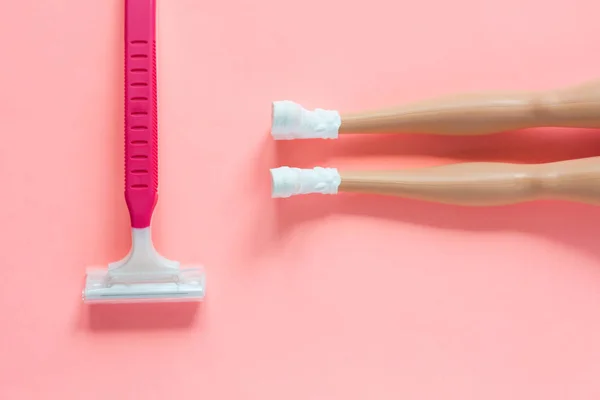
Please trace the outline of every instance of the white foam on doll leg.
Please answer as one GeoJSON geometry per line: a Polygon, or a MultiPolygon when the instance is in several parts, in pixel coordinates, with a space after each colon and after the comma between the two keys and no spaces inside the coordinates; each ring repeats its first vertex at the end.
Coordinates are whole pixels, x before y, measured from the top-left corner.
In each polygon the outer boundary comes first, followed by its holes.
{"type": "Polygon", "coordinates": [[[337,194],[338,188],[341,182],[341,178],[336,168],[328,168],[316,167],[312,169],[305,169],[285,167],[270,169],[272,180],[272,198],[284,198],[296,195],[316,193],[325,194],[337,194]]]}
{"type": "Polygon", "coordinates": [[[272,122],[271,131],[272,137],[276,140],[309,139],[336,139],[341,125],[341,118],[338,111],[321,109],[307,110],[299,104],[292,101],[284,100],[286,101],[274,101],[272,107],[272,122]]]}

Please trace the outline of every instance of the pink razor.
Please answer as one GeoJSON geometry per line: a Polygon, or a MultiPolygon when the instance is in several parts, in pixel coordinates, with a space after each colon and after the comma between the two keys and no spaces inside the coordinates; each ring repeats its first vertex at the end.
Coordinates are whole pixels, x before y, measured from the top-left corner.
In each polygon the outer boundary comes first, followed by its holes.
{"type": "Polygon", "coordinates": [[[86,302],[112,302],[202,300],[205,292],[205,280],[203,268],[198,266],[181,267],[179,263],[162,257],[153,246],[150,227],[153,213],[158,197],[158,147],[156,49],[156,0],[125,0],[125,197],[130,217],[132,233],[132,246],[128,255],[120,261],[109,264],[108,269],[88,269],[83,298],[86,302]]]}

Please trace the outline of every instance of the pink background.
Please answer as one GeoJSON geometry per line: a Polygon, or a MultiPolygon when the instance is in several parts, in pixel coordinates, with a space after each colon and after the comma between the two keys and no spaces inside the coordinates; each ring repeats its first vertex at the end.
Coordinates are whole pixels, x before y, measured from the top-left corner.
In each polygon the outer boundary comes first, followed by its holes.
{"type": "Polygon", "coordinates": [[[79,0],[29,1],[1,0],[0,5],[0,180],[3,192],[0,202],[0,398],[5,399],[438,399],[598,399],[600,395],[600,210],[590,205],[542,202],[490,209],[470,209],[371,196],[304,196],[281,201],[271,200],[268,169],[279,165],[384,168],[471,160],[540,161],[599,155],[599,132],[542,129],[477,138],[446,138],[419,136],[361,137],[332,141],[274,143],[269,136],[270,101],[289,98],[310,107],[358,110],[464,90],[549,88],[597,77],[600,69],[599,2],[591,0],[415,1],[379,0],[352,3],[339,0],[239,1],[159,0],[159,103],[161,196],[154,219],[155,242],[162,253],[186,263],[205,263],[208,274],[208,298],[200,307],[161,305],[88,308],[80,298],[86,265],[107,263],[123,256],[129,247],[128,218],[122,192],[122,0],[84,1],[79,0]]]}

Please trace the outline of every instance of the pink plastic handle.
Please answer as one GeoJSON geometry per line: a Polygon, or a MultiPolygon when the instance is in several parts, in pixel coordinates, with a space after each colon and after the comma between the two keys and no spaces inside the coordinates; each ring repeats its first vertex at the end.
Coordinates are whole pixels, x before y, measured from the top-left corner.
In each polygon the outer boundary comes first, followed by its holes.
{"type": "Polygon", "coordinates": [[[156,76],[156,50],[155,35],[156,5],[155,0],[125,0],[125,149],[125,196],[133,229],[149,227],[158,197],[157,97],[156,76]]]}

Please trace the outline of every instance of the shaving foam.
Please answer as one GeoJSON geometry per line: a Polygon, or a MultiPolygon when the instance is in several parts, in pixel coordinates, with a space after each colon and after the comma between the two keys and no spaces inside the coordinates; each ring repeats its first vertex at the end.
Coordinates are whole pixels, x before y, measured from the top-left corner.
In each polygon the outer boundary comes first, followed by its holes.
{"type": "Polygon", "coordinates": [[[272,113],[272,124],[271,131],[272,137],[276,140],[309,139],[337,139],[339,129],[341,125],[341,118],[339,113],[334,110],[327,110],[318,108],[313,110],[307,110],[299,104],[292,101],[286,100],[273,102],[272,113]]]}
{"type": "Polygon", "coordinates": [[[341,182],[341,178],[336,168],[328,168],[316,167],[312,169],[305,169],[285,167],[270,169],[272,180],[272,198],[283,198],[298,195],[315,193],[326,194],[337,194],[338,188],[341,182]]]}

